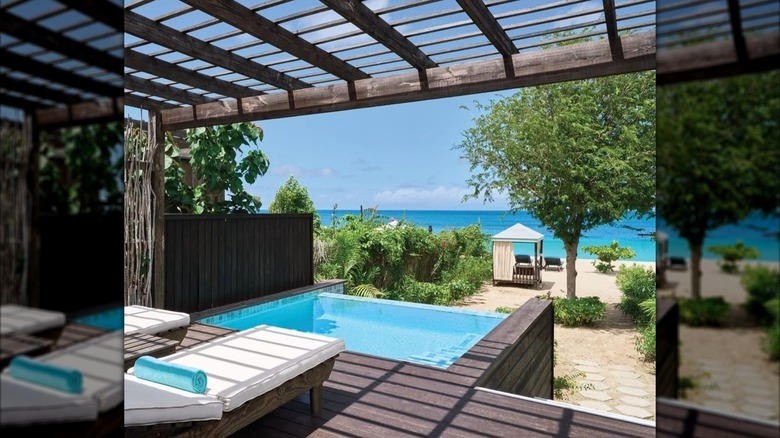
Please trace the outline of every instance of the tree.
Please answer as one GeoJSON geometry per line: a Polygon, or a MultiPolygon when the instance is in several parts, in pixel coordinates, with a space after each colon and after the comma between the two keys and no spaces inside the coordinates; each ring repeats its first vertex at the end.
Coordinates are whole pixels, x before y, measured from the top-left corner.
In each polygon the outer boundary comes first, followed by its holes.
{"type": "Polygon", "coordinates": [[[267,172],[269,161],[265,154],[258,149],[250,149],[239,162],[237,157],[244,145],[253,145],[264,137],[262,129],[251,123],[239,123],[230,125],[204,127],[187,130],[185,140],[190,148],[190,164],[194,180],[192,186],[184,181],[186,172],[181,163],[181,152],[170,136],[166,138],[166,164],[165,177],[166,211],[189,213],[223,213],[236,212],[255,213],[262,205],[260,199],[249,194],[244,188],[245,183],[251,184],[267,172]],[[227,193],[231,194],[229,199],[223,199],[227,193]]]}
{"type": "Polygon", "coordinates": [[[687,241],[691,254],[691,294],[694,299],[701,299],[701,262],[703,242],[708,232],[722,226],[739,222],[752,213],[777,214],[780,198],[780,151],[777,147],[780,136],[778,121],[780,110],[780,72],[774,71],[707,81],[699,81],[661,87],[658,91],[659,112],[658,145],[658,215],[687,241]]]}
{"type": "Polygon", "coordinates": [[[269,213],[309,213],[313,214],[314,229],[315,233],[319,232],[321,220],[312,200],[309,196],[306,188],[300,185],[294,177],[291,175],[284,185],[279,188],[269,208],[269,213]]]}
{"type": "Polygon", "coordinates": [[[611,245],[602,245],[598,246],[594,245],[583,247],[582,250],[590,254],[597,256],[597,260],[594,260],[593,264],[599,272],[605,273],[615,271],[612,262],[622,259],[628,259],[636,256],[636,253],[629,247],[620,247],[617,240],[613,240],[611,245]]]}
{"type": "Polygon", "coordinates": [[[567,297],[576,298],[576,258],[580,238],[584,232],[600,225],[611,224],[630,212],[640,217],[650,215],[654,206],[655,169],[655,72],[643,72],[571,82],[565,82],[525,89],[512,96],[491,102],[486,106],[475,104],[483,113],[474,119],[475,125],[464,132],[462,142],[454,147],[463,151],[463,157],[470,163],[472,175],[467,182],[474,192],[464,198],[483,198],[491,202],[493,192],[506,193],[512,211],[526,210],[563,241],[567,259],[567,297]]]}

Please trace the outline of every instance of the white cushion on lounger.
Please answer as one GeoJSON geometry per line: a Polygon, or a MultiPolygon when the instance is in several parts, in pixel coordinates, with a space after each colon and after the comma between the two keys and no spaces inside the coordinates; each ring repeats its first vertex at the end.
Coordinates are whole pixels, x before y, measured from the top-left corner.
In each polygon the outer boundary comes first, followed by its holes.
{"type": "Polygon", "coordinates": [[[11,304],[0,306],[0,335],[25,334],[33,333],[62,326],[66,323],[66,315],[61,312],[41,309],[11,304]]]}
{"type": "MultiPolygon", "coordinates": [[[[344,351],[344,340],[271,326],[263,325],[222,337],[162,358],[167,361],[196,368],[204,371],[208,378],[208,388],[206,394],[222,400],[225,411],[230,411],[298,376],[344,351]]],[[[132,373],[132,368],[127,372],[132,373]]]]}
{"type": "Polygon", "coordinates": [[[79,394],[73,394],[18,380],[4,373],[0,378],[0,425],[7,426],[21,426],[39,423],[53,423],[95,420],[98,416],[97,401],[91,397],[79,394]]]}
{"type": "Polygon", "coordinates": [[[176,312],[162,309],[158,309],[136,305],[124,307],[124,334],[131,334],[139,333],[144,334],[156,334],[182,327],[189,325],[190,319],[188,313],[176,312]]]}
{"type": "Polygon", "coordinates": [[[117,330],[37,357],[34,360],[78,369],[82,373],[83,389],[81,394],[73,394],[18,380],[11,376],[7,367],[3,372],[2,380],[0,384],[2,420],[4,424],[35,423],[55,423],[59,422],[95,419],[98,415],[119,405],[123,399],[123,387],[122,383],[124,358],[123,353],[123,333],[117,330]]]}
{"type": "Polygon", "coordinates": [[[133,426],[140,426],[164,423],[174,423],[192,421],[221,420],[224,405],[219,399],[207,395],[197,394],[147,380],[140,379],[130,374],[125,374],[124,382],[124,423],[126,427],[133,426]]]}

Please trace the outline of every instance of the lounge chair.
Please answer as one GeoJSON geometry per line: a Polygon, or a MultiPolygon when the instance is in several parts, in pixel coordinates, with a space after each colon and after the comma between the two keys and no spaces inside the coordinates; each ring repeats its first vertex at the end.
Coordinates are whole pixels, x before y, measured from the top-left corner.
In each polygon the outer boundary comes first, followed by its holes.
{"type": "Polygon", "coordinates": [[[83,378],[83,391],[79,393],[72,393],[54,389],[14,377],[7,367],[0,376],[0,424],[4,427],[22,427],[45,424],[56,424],[98,420],[100,415],[113,409],[120,405],[123,399],[122,376],[122,332],[114,331],[65,348],[36,357],[35,361],[78,369],[83,378]]]}
{"type": "Polygon", "coordinates": [[[133,305],[124,307],[124,334],[129,335],[139,334],[154,335],[175,340],[180,341],[186,336],[187,327],[190,323],[190,318],[187,313],[158,309],[137,305],[133,305]]]}
{"type": "Polygon", "coordinates": [[[199,395],[136,377],[132,367],[125,378],[125,430],[128,437],[135,432],[142,434],[159,432],[163,435],[173,430],[180,434],[190,434],[202,436],[226,436],[237,431],[305,392],[310,390],[312,411],[316,413],[320,409],[322,385],[329,376],[338,355],[345,350],[344,340],[264,325],[219,338],[159,359],[172,363],[196,368],[205,372],[208,380],[206,394],[199,395]]]}
{"type": "Polygon", "coordinates": [[[0,306],[0,336],[10,336],[20,334],[42,334],[47,336],[56,338],[56,333],[58,333],[66,323],[66,315],[62,312],[47,310],[12,304],[0,306]]]}
{"type": "Polygon", "coordinates": [[[531,260],[531,256],[529,255],[515,255],[515,261],[516,265],[528,265],[530,266],[532,262],[531,260]]]}
{"type": "Polygon", "coordinates": [[[560,272],[564,267],[564,263],[561,258],[555,257],[544,257],[545,265],[544,269],[547,270],[554,269],[560,272]]]}
{"type": "Polygon", "coordinates": [[[687,266],[686,259],[682,257],[669,257],[669,266],[668,264],[669,269],[675,270],[679,270],[683,271],[687,269],[687,266]]]}

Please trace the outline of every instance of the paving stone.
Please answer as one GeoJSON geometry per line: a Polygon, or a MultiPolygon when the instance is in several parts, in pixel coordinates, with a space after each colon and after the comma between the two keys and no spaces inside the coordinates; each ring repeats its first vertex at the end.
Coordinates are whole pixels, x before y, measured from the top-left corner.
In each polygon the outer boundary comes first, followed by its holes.
{"type": "Polygon", "coordinates": [[[619,378],[624,379],[636,379],[640,377],[640,375],[632,372],[622,371],[612,371],[611,374],[619,378]]]}
{"type": "Polygon", "coordinates": [[[746,404],[754,405],[763,406],[768,408],[777,410],[778,402],[777,400],[767,397],[750,397],[746,404]]]}
{"type": "Polygon", "coordinates": [[[645,399],[638,397],[629,396],[625,396],[620,398],[621,402],[627,405],[639,407],[646,407],[651,406],[651,402],[645,399]]]}
{"type": "Polygon", "coordinates": [[[776,395],[776,391],[770,390],[772,389],[765,387],[747,386],[743,386],[740,388],[742,393],[749,397],[759,397],[770,398],[774,395],[776,395]]]}
{"type": "Polygon", "coordinates": [[[624,394],[641,397],[649,395],[650,394],[646,391],[640,388],[621,386],[616,388],[617,390],[618,391],[624,394]]]}
{"type": "Polygon", "coordinates": [[[599,391],[605,391],[609,389],[610,385],[602,381],[588,381],[584,384],[589,385],[590,385],[590,389],[596,390],[599,391]]]}
{"type": "Polygon", "coordinates": [[[653,416],[653,414],[645,409],[639,407],[624,405],[619,405],[615,407],[616,410],[625,415],[641,418],[648,418],[653,416]]]}
{"type": "Polygon", "coordinates": [[[622,386],[626,386],[640,388],[644,388],[645,384],[639,380],[635,379],[619,379],[618,378],[617,383],[622,386]]]}
{"type": "Polygon", "coordinates": [[[577,365],[575,368],[580,371],[582,371],[588,373],[596,373],[596,374],[602,371],[601,367],[597,367],[582,365],[577,365]]]}
{"type": "Polygon", "coordinates": [[[604,381],[605,379],[604,377],[598,374],[590,373],[586,373],[584,380],[595,381],[604,381]]]}
{"type": "Polygon", "coordinates": [[[612,408],[607,404],[600,401],[594,400],[583,400],[578,402],[579,405],[585,407],[602,411],[612,411],[612,408]]]}
{"type": "Polygon", "coordinates": [[[610,364],[609,369],[621,371],[635,372],[634,368],[630,366],[617,364],[618,365],[611,365],[610,364]]]}
{"type": "Polygon", "coordinates": [[[592,366],[597,367],[600,365],[599,364],[592,361],[578,359],[574,359],[573,361],[575,364],[587,366],[592,366]]]}
{"type": "Polygon", "coordinates": [[[778,414],[777,410],[775,409],[768,408],[764,406],[759,406],[752,404],[746,404],[740,406],[740,410],[745,413],[753,417],[765,418],[766,419],[776,418],[778,414]]]}
{"type": "Polygon", "coordinates": [[[584,390],[579,393],[588,398],[600,401],[605,401],[610,400],[613,398],[605,392],[600,391],[588,390],[584,390]]]}
{"type": "Polygon", "coordinates": [[[730,413],[736,412],[736,409],[734,405],[730,403],[712,399],[710,400],[704,400],[700,402],[703,406],[710,408],[723,412],[730,413]]]}
{"type": "Polygon", "coordinates": [[[709,399],[718,400],[726,402],[730,402],[736,399],[735,393],[731,391],[715,390],[706,390],[701,393],[703,398],[709,399]]]}

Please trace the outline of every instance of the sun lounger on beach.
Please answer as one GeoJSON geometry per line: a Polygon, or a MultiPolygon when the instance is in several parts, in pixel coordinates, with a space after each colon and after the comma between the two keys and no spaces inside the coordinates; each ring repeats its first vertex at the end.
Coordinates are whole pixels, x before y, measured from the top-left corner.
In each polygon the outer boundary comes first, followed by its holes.
{"type": "Polygon", "coordinates": [[[544,257],[545,265],[544,269],[546,270],[555,269],[559,271],[563,270],[564,266],[564,263],[561,258],[555,257],[544,257]]]}
{"type": "Polygon", "coordinates": [[[226,436],[239,430],[308,390],[311,394],[312,412],[317,412],[320,406],[322,385],[329,376],[338,355],[345,350],[344,340],[264,325],[227,335],[158,359],[175,366],[202,371],[207,378],[204,393],[200,394],[159,383],[165,380],[146,380],[135,374],[136,367],[131,368],[125,377],[125,429],[129,436],[136,432],[164,431],[173,428],[180,433],[198,433],[204,436],[226,436]]]}
{"type": "Polygon", "coordinates": [[[676,270],[686,270],[687,266],[685,258],[681,257],[669,257],[669,266],[668,264],[669,269],[676,270]]]}
{"type": "Polygon", "coordinates": [[[5,369],[0,376],[0,423],[4,427],[67,423],[98,420],[101,414],[109,411],[120,405],[123,399],[122,376],[122,332],[116,331],[33,358],[19,358],[5,369]],[[74,374],[78,377],[77,382],[72,381],[74,374]]]}
{"type": "Polygon", "coordinates": [[[124,307],[124,332],[126,335],[137,334],[142,334],[155,335],[171,339],[175,339],[181,341],[186,333],[186,329],[190,322],[190,318],[187,313],[158,309],[137,305],[133,305],[124,307]]]}

